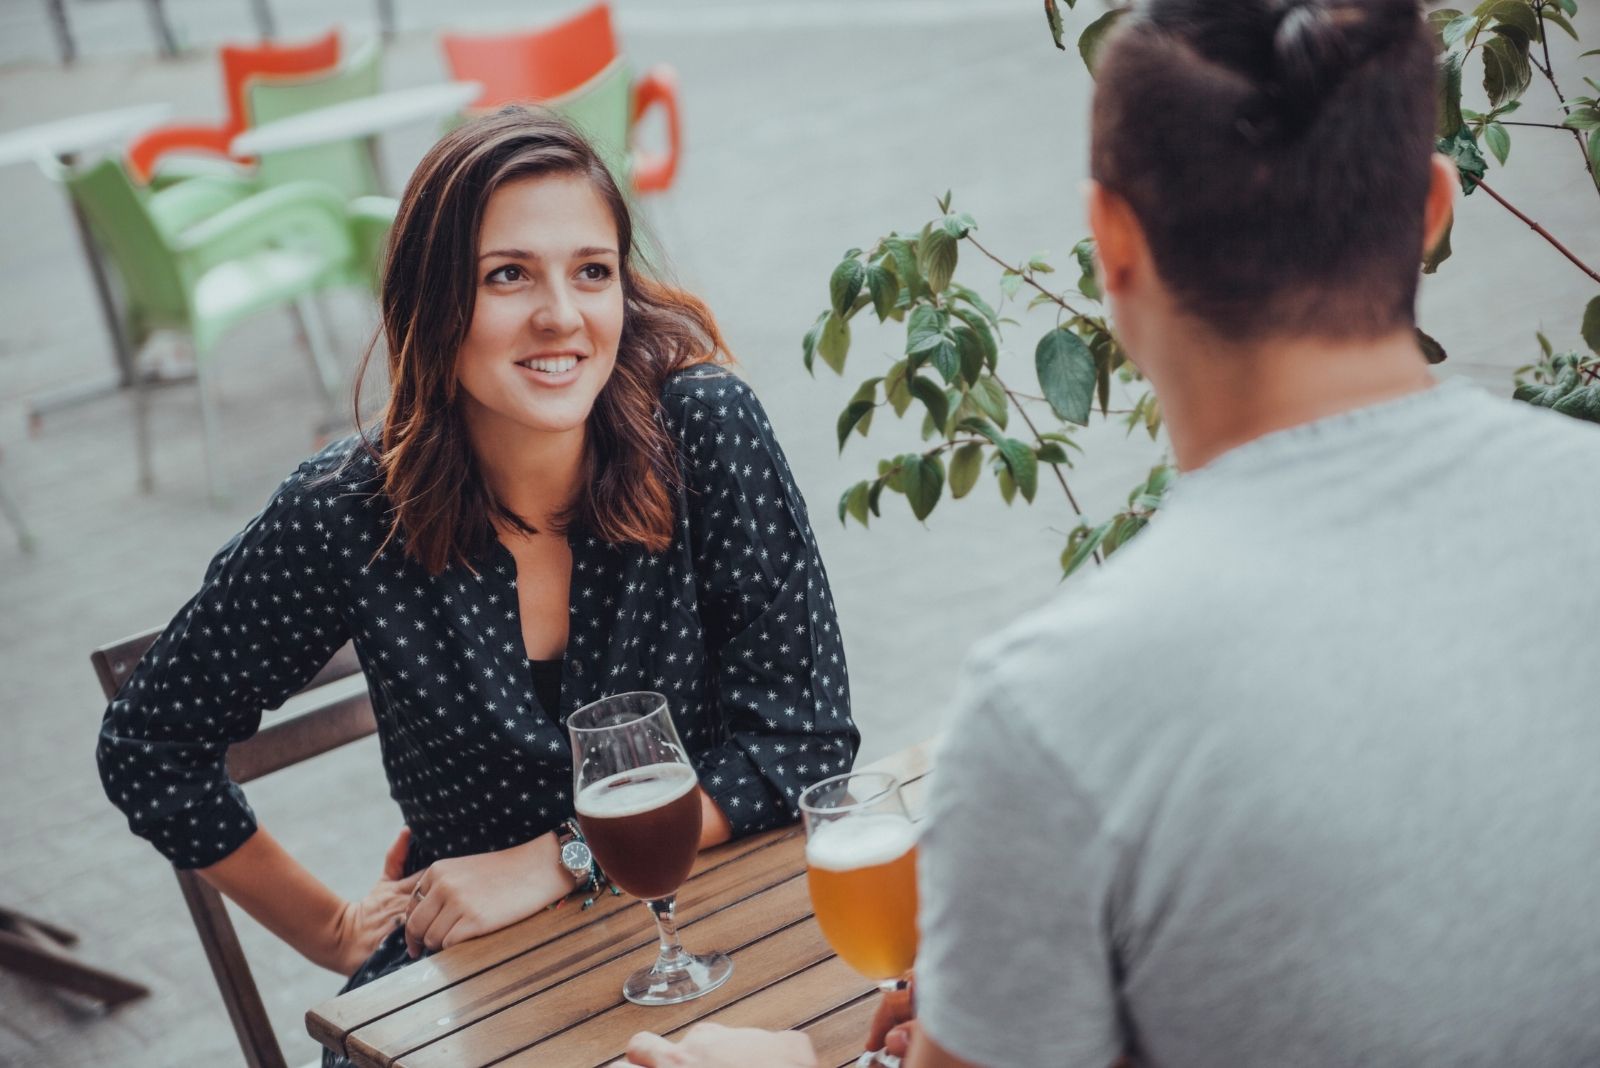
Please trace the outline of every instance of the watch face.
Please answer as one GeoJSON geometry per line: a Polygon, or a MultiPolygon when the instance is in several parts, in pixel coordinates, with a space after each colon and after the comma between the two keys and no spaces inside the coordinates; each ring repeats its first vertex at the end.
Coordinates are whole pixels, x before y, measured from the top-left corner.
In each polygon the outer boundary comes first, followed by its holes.
{"type": "Polygon", "coordinates": [[[562,865],[569,871],[575,874],[587,874],[591,868],[592,854],[590,849],[583,841],[573,840],[562,846],[560,857],[562,865]]]}

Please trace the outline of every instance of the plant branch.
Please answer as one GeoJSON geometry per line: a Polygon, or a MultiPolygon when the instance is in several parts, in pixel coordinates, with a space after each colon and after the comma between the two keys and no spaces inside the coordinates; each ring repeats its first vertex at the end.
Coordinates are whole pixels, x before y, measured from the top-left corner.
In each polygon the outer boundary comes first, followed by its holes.
{"type": "Polygon", "coordinates": [[[1034,278],[1032,270],[1025,270],[1012,266],[989,250],[974,238],[969,230],[966,239],[985,256],[1005,270],[1017,275],[1047,298],[1075,316],[1084,316],[1081,312],[1070,304],[1058,294],[1045,287],[1034,278]]]}
{"type": "MultiPolygon", "coordinates": [[[[1534,6],[1534,14],[1540,25],[1540,36],[1544,62],[1542,66],[1530,53],[1530,63],[1550,82],[1564,115],[1566,112],[1566,99],[1556,79],[1550,54],[1548,28],[1542,21],[1542,11],[1546,4],[1546,0],[1537,0],[1534,6]]],[[[1564,126],[1560,128],[1569,130],[1579,147],[1585,173],[1600,187],[1600,176],[1596,176],[1592,167],[1587,143],[1583,135],[1579,130],[1564,126]]]]}
{"type": "Polygon", "coordinates": [[[1581,270],[1598,283],[1600,283],[1600,273],[1582,261],[1548,231],[1514,206],[1485,182],[1474,176],[1468,175],[1476,187],[1481,189],[1541,236],[1581,270]]]}
{"type": "Polygon", "coordinates": [[[1551,123],[1515,121],[1496,119],[1493,122],[1500,125],[1520,127],[1540,128],[1573,133],[1578,132],[1568,127],[1551,123]]]}

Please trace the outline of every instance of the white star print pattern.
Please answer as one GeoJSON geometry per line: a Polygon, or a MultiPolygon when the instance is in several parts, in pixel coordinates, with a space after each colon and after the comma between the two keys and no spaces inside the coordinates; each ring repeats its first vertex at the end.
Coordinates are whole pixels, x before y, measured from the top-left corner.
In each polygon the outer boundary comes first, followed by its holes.
{"type": "Polygon", "coordinates": [[[103,784],[132,827],[180,868],[204,867],[224,858],[255,831],[255,817],[224,766],[226,747],[255,733],[263,714],[303,686],[346,640],[352,641],[368,678],[390,790],[413,834],[413,864],[507,848],[545,833],[572,813],[565,715],[609,693],[642,688],[663,691],[707,790],[741,835],[796,819],[795,797],[810,782],[849,769],[857,744],[837,616],[803,503],[762,408],[746,385],[724,369],[703,366],[672,376],[663,392],[662,416],[679,444],[678,536],[663,554],[605,542],[574,528],[570,637],[561,670],[559,709],[542,707],[522,647],[514,560],[499,542],[475,572],[455,564],[433,578],[405,555],[401,537],[374,557],[386,528],[373,462],[347,438],[305,463],[284,482],[261,515],[217,554],[198,592],[153,646],[105,713],[98,753],[103,784]]]}

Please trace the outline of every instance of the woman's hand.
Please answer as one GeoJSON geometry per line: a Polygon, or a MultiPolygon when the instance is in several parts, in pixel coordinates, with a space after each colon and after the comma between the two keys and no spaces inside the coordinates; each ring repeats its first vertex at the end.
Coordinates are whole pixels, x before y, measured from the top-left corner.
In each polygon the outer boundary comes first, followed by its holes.
{"type": "Polygon", "coordinates": [[[424,871],[415,887],[404,924],[408,954],[415,959],[425,950],[435,951],[504,928],[531,915],[570,894],[577,884],[560,864],[557,838],[553,831],[520,846],[500,851],[438,861],[424,871]]]}
{"type": "Polygon", "coordinates": [[[677,1044],[649,1032],[637,1033],[630,1042],[624,1058],[613,1063],[609,1068],[748,1068],[753,1065],[769,1068],[817,1068],[817,1059],[809,1038],[798,1032],[772,1032],[749,1028],[733,1029],[707,1022],[692,1026],[677,1044]]]}
{"type": "Polygon", "coordinates": [[[387,852],[381,876],[366,896],[358,900],[345,902],[337,917],[332,948],[325,958],[316,962],[347,977],[354,973],[396,927],[409,904],[412,892],[421,875],[403,876],[410,839],[410,829],[404,827],[387,852]]]}

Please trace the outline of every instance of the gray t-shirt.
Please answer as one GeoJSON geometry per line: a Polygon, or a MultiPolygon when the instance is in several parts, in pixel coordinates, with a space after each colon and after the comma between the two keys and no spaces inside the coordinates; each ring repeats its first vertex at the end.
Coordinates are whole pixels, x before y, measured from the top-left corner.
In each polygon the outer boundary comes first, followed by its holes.
{"type": "Polygon", "coordinates": [[[1110,563],[975,652],[935,772],[923,845],[919,1013],[931,1036],[952,1053],[984,1065],[1104,1068],[1125,1050],[1156,1066],[1527,1066],[1600,1064],[1600,591],[1600,429],[1454,383],[1254,440],[1183,479],[1160,517],[1110,563]]]}

